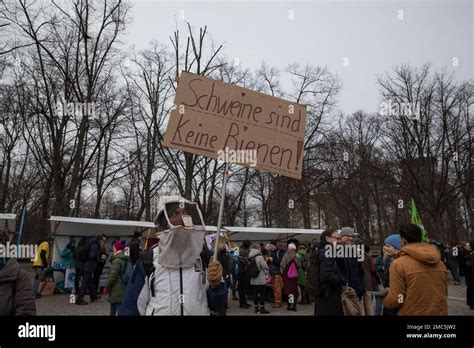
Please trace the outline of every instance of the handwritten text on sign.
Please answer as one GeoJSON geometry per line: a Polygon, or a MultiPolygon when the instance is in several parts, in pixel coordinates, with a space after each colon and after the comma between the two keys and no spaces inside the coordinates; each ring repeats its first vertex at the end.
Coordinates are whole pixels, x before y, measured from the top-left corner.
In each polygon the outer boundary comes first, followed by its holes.
{"type": "MultiPolygon", "coordinates": [[[[304,106],[233,85],[189,73],[183,72],[179,80],[175,103],[177,107],[172,111],[164,139],[164,145],[170,147],[212,158],[218,158],[218,151],[226,149],[235,150],[255,150],[257,154],[257,163],[256,168],[299,179],[301,178],[303,144],[306,121],[306,107],[304,106]]],[[[248,163],[236,162],[248,166],[248,163]]]]}

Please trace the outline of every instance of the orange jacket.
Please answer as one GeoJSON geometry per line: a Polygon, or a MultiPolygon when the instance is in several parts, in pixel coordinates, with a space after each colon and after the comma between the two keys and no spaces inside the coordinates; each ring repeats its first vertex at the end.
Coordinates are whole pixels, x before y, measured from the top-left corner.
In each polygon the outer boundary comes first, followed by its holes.
{"type": "Polygon", "coordinates": [[[389,292],[384,301],[385,308],[399,308],[398,315],[448,315],[447,294],[447,270],[441,259],[440,251],[433,245],[426,243],[411,243],[404,246],[400,251],[395,260],[391,263],[389,271],[389,292]]]}

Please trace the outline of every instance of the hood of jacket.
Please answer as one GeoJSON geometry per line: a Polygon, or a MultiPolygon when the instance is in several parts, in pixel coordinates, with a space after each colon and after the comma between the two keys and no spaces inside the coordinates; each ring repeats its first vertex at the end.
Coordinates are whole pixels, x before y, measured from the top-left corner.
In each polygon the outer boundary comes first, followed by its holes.
{"type": "Polygon", "coordinates": [[[15,260],[13,259],[9,259],[5,266],[0,270],[0,282],[14,282],[17,280],[20,268],[20,264],[15,260]]]}
{"type": "Polygon", "coordinates": [[[441,259],[440,251],[434,246],[428,243],[411,243],[404,246],[398,253],[397,258],[402,256],[407,255],[420,262],[427,265],[435,265],[439,263],[441,259]]]}
{"type": "Polygon", "coordinates": [[[121,251],[116,254],[117,255],[112,256],[111,260],[116,259],[114,258],[122,259],[126,261],[129,259],[129,256],[124,253],[126,252],[122,251],[121,251]]]}
{"type": "Polygon", "coordinates": [[[297,255],[298,254],[304,257],[307,255],[307,250],[305,249],[301,249],[297,251],[297,255]]]}
{"type": "Polygon", "coordinates": [[[255,249],[250,249],[249,256],[249,257],[253,257],[256,256],[261,255],[261,252],[259,250],[255,249]]]}

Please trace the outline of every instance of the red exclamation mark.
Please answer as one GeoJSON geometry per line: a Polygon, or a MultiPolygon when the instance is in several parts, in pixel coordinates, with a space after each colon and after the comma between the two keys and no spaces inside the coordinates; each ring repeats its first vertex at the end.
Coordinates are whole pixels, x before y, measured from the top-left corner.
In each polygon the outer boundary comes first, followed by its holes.
{"type": "Polygon", "coordinates": [[[298,163],[300,163],[300,159],[302,154],[303,146],[303,142],[301,141],[297,141],[297,167],[296,165],[295,169],[298,170],[298,163]]]}

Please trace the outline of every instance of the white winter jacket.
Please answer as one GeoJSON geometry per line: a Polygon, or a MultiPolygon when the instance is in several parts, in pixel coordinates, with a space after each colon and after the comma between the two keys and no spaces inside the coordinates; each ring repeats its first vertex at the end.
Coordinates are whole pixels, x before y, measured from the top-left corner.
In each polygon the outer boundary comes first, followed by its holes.
{"type": "Polygon", "coordinates": [[[208,285],[206,272],[203,267],[201,258],[197,259],[195,265],[189,268],[174,269],[162,266],[158,262],[158,248],[154,248],[153,262],[155,270],[150,276],[145,279],[145,283],[138,298],[137,305],[140,314],[149,316],[154,315],[169,315],[173,316],[186,315],[209,315],[210,313],[208,306],[207,295],[207,291],[208,285]],[[154,296],[152,296],[150,285],[152,281],[154,285],[154,296]]]}

